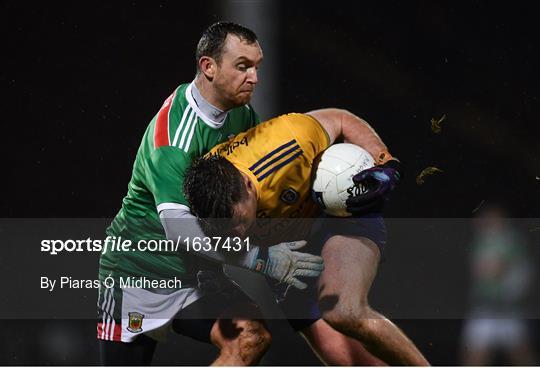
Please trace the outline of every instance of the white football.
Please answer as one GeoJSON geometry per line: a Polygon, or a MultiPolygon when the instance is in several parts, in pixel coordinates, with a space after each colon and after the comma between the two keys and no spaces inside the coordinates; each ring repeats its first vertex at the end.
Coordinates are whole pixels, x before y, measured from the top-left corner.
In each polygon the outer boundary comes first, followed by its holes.
{"type": "Polygon", "coordinates": [[[365,191],[364,187],[356,188],[352,180],[353,176],[363,170],[370,168],[374,166],[374,160],[370,154],[362,148],[356,145],[345,143],[333,145],[323,152],[318,161],[317,165],[313,171],[312,194],[314,199],[323,210],[329,215],[341,217],[347,217],[352,215],[346,209],[346,201],[349,195],[358,195],[365,191]]]}

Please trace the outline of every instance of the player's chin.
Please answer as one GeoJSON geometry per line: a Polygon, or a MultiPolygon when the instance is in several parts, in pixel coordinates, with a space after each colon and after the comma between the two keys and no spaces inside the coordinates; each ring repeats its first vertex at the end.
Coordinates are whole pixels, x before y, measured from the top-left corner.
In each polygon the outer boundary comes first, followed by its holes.
{"type": "Polygon", "coordinates": [[[236,101],[238,105],[242,105],[249,104],[251,100],[253,93],[251,92],[240,92],[237,96],[236,101]]]}

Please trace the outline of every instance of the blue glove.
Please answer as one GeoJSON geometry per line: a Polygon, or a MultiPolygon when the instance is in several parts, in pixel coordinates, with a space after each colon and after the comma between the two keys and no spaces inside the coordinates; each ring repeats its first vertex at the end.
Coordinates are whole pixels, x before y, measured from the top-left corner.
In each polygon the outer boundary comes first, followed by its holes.
{"type": "Polygon", "coordinates": [[[395,189],[402,175],[399,160],[391,159],[384,164],[375,166],[369,169],[364,170],[352,177],[356,187],[364,186],[365,190],[360,190],[360,194],[349,197],[346,202],[347,207],[347,211],[355,215],[362,215],[371,212],[380,212],[384,204],[389,198],[390,193],[395,189]]]}

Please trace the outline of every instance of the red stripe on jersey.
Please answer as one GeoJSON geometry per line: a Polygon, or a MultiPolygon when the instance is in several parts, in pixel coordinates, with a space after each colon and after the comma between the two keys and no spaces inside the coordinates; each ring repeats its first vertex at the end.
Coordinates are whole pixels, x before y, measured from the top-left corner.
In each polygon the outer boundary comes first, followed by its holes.
{"type": "Polygon", "coordinates": [[[157,120],[155,124],[154,133],[154,147],[157,148],[163,146],[170,146],[169,131],[169,113],[174,99],[176,94],[176,90],[172,95],[167,98],[163,104],[163,105],[158,113],[157,120]]]}
{"type": "Polygon", "coordinates": [[[104,324],[102,322],[98,322],[100,323],[97,323],[97,337],[98,339],[102,339],[103,332],[104,328],[104,324]]]}

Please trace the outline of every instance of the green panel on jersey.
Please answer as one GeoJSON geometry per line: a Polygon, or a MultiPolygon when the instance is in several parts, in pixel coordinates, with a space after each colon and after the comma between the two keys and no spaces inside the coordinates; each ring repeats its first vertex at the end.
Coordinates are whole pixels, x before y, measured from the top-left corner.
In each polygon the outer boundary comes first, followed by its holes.
{"type": "MultiPolygon", "coordinates": [[[[192,160],[205,154],[214,146],[227,140],[231,137],[254,126],[260,121],[251,107],[243,106],[230,111],[223,125],[219,128],[208,126],[197,113],[196,108],[190,105],[186,97],[186,90],[190,84],[182,84],[165,103],[150,123],[144,135],[135,160],[131,179],[128,185],[128,192],[122,203],[122,207],[107,230],[107,235],[121,237],[136,242],[142,239],[165,239],[165,234],[158,215],[157,206],[164,203],[188,204],[183,193],[184,175],[192,160]]],[[[144,276],[157,279],[177,277],[191,278],[196,270],[189,268],[199,262],[192,259],[188,261],[186,253],[164,252],[159,253],[134,251],[125,253],[115,252],[108,252],[101,256],[100,265],[100,279],[110,276],[144,276]]]]}

